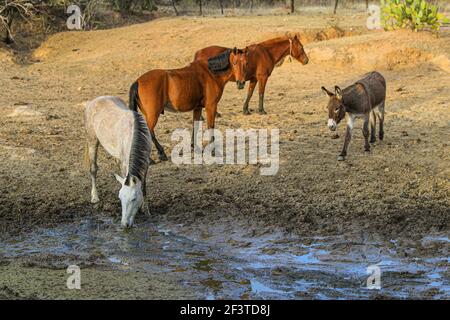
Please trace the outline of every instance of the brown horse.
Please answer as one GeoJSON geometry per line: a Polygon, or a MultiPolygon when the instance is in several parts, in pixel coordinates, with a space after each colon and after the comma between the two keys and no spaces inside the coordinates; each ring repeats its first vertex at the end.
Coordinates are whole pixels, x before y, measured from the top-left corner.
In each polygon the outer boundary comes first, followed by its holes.
{"type": "Polygon", "coordinates": [[[232,77],[240,83],[245,84],[245,68],[247,64],[247,49],[239,50],[234,48],[209,59],[207,64],[202,61],[195,61],[183,68],[167,70],[157,69],[149,71],[141,76],[132,84],[129,94],[129,109],[137,111],[138,106],[147,122],[153,142],[157,149],[160,160],[166,161],[167,157],[163,148],[156,139],[154,130],[160,114],[164,114],[164,110],[176,112],[184,112],[193,111],[193,123],[200,120],[202,108],[206,110],[207,123],[208,129],[214,128],[217,105],[222,95],[226,83],[232,77]]]}
{"type": "MultiPolygon", "coordinates": [[[[281,65],[288,54],[293,57],[304,65],[308,63],[309,60],[306,54],[298,36],[291,37],[286,35],[255,44],[248,47],[248,62],[245,80],[250,80],[247,97],[244,104],[243,109],[243,114],[250,114],[248,106],[257,83],[259,82],[259,114],[266,114],[264,107],[264,94],[267,81],[275,66],[281,65]]],[[[215,46],[211,46],[197,51],[193,61],[204,61],[211,57],[231,49],[225,47],[215,46]]],[[[229,81],[236,81],[232,76],[229,81]]]]}

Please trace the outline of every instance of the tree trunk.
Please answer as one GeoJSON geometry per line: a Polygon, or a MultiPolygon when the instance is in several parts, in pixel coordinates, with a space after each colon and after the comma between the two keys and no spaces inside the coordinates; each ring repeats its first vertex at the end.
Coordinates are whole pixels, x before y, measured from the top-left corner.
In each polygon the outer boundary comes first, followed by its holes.
{"type": "Polygon", "coordinates": [[[202,0],[198,0],[199,2],[199,15],[202,16],[203,15],[202,6],[202,0]]]}
{"type": "Polygon", "coordinates": [[[224,12],[223,0],[219,0],[220,10],[221,8],[221,13],[223,16],[224,12]]]}
{"type": "Polygon", "coordinates": [[[338,5],[338,1],[340,0],[335,0],[335,4],[333,13],[336,14],[337,9],[338,5]]]}
{"type": "Polygon", "coordinates": [[[290,12],[293,13],[294,13],[295,9],[295,4],[294,0],[290,0],[290,12]]]}
{"type": "Polygon", "coordinates": [[[252,14],[254,2],[253,0],[250,0],[250,11],[252,14]]]}
{"type": "Polygon", "coordinates": [[[366,0],[366,9],[368,9],[369,5],[369,0],[366,0]]]}
{"type": "Polygon", "coordinates": [[[177,9],[175,4],[175,0],[172,0],[172,5],[176,15],[177,17],[179,14],[179,13],[177,9]]]}

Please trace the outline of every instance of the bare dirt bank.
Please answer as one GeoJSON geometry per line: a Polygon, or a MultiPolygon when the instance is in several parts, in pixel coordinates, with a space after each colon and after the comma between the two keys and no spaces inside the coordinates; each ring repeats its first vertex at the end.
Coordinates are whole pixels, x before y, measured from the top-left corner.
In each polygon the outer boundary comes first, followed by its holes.
{"type": "MultiPolygon", "coordinates": [[[[169,162],[152,166],[148,179],[150,188],[149,203],[152,216],[192,224],[210,221],[225,216],[248,220],[251,228],[263,233],[277,226],[299,234],[339,234],[348,231],[375,232],[389,237],[396,236],[418,239],[431,232],[448,232],[450,205],[449,112],[448,33],[437,39],[428,33],[394,32],[361,32],[364,17],[360,16],[340,22],[344,34],[331,35],[329,18],[293,17],[189,18],[165,19],[123,28],[90,32],[68,32],[54,35],[33,54],[40,62],[25,66],[6,61],[1,75],[0,118],[0,227],[3,238],[35,227],[69,220],[75,223],[84,215],[119,215],[118,185],[111,177],[115,169],[114,163],[103,152],[100,158],[99,187],[101,202],[95,209],[89,203],[89,178],[81,163],[84,144],[81,117],[84,102],[100,95],[118,95],[126,99],[129,86],[141,73],[152,68],[180,67],[189,62],[197,49],[213,44],[242,46],[287,31],[304,33],[311,61],[306,67],[292,61],[276,69],[269,81],[266,95],[267,115],[242,116],[241,109],[245,94],[231,85],[227,87],[219,106],[222,116],[217,123],[218,128],[281,128],[280,171],[275,177],[263,177],[256,166],[176,166],[169,162]],[[326,126],[326,100],[319,87],[349,84],[374,67],[383,73],[388,81],[388,92],[385,141],[376,143],[369,154],[362,152],[361,122],[356,125],[347,162],[337,162],[336,157],[341,146],[341,139],[332,140],[326,126]],[[327,38],[319,34],[329,32],[329,38],[356,33],[354,36],[316,42],[327,38]]],[[[172,129],[190,127],[191,114],[165,114],[156,127],[159,139],[169,151],[172,129]]],[[[250,107],[257,104],[255,96],[250,107]]]]}

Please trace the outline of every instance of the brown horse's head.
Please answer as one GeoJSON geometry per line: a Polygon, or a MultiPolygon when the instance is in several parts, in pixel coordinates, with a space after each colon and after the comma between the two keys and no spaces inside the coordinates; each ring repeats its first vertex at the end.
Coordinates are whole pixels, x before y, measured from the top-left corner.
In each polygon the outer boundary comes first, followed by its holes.
{"type": "Polygon", "coordinates": [[[339,122],[345,117],[346,108],[343,102],[342,94],[341,89],[337,86],[335,86],[335,93],[331,92],[324,87],[320,88],[329,96],[328,109],[328,126],[331,131],[335,131],[339,122]]]}
{"type": "Polygon", "coordinates": [[[238,89],[243,89],[245,85],[246,77],[246,73],[248,65],[248,47],[242,50],[235,47],[230,54],[230,63],[236,82],[238,89]]]}
{"type": "Polygon", "coordinates": [[[298,61],[302,63],[304,65],[308,63],[309,59],[305,52],[302,44],[299,38],[296,34],[294,37],[289,37],[290,45],[290,55],[298,61]]]}

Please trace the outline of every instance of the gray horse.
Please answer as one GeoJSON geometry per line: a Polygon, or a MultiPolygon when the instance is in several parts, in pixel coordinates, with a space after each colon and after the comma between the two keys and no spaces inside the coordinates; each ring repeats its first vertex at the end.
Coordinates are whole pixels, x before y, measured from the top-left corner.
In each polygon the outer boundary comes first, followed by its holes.
{"type": "Polygon", "coordinates": [[[99,200],[96,187],[98,145],[100,143],[107,152],[119,161],[121,174],[115,176],[122,186],[119,193],[122,207],[122,213],[121,226],[126,227],[132,227],[137,210],[146,208],[146,177],[148,169],[151,150],[151,137],[145,120],[139,113],[129,110],[124,101],[117,97],[109,96],[101,96],[87,103],[84,114],[87,142],[85,158],[89,165],[92,183],[91,196],[91,202],[96,204],[99,200]]]}

